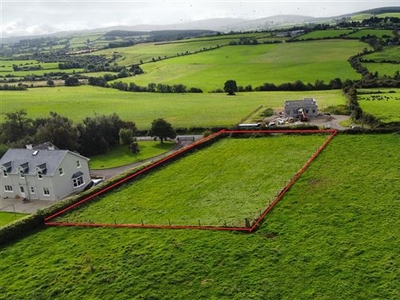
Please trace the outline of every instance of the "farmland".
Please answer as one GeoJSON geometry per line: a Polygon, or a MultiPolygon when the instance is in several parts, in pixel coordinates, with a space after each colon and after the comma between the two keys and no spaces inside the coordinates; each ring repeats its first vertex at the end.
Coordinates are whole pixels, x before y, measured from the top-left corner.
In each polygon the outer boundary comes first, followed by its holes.
{"type": "Polygon", "coordinates": [[[60,218],[61,221],[107,223],[137,223],[156,224],[197,225],[199,221],[203,225],[211,225],[244,226],[244,219],[257,219],[259,215],[286,185],[327,138],[327,135],[305,136],[285,136],[251,139],[225,139],[210,147],[184,158],[162,170],[146,176],[128,186],[123,186],[116,191],[93,203],[71,212],[60,218]],[[168,185],[162,184],[168,181],[168,185]]]}
{"type": "Polygon", "coordinates": [[[93,298],[112,299],[141,298],[174,299],[203,298],[234,299],[263,299],[294,298],[334,299],[338,297],[350,299],[359,298],[395,299],[400,297],[395,278],[398,274],[400,233],[397,229],[400,225],[399,193],[397,183],[399,179],[400,143],[398,135],[365,135],[339,135],[333,140],[269,215],[259,231],[251,235],[224,232],[115,229],[97,228],[48,228],[0,250],[0,281],[7,283],[1,286],[0,299],[20,299],[33,298],[72,299],[93,298]]]}
{"type": "Polygon", "coordinates": [[[142,66],[145,74],[131,78],[124,78],[123,82],[133,82],[138,85],[147,86],[148,83],[183,84],[189,87],[196,87],[208,91],[221,88],[226,80],[233,78],[242,86],[251,85],[255,87],[267,82],[278,84],[300,80],[306,83],[313,83],[318,79],[328,82],[337,77],[345,79],[357,79],[360,75],[347,63],[347,58],[363,50],[366,45],[357,41],[337,40],[325,40],[316,42],[283,43],[270,45],[236,46],[222,47],[215,50],[150,63],[142,66]]]}
{"type": "Polygon", "coordinates": [[[295,39],[298,40],[315,39],[330,38],[335,38],[343,36],[345,36],[353,31],[350,29],[336,29],[334,30],[317,30],[300,36],[295,39]]]}
{"type": "Polygon", "coordinates": [[[330,91],[290,92],[264,92],[240,93],[233,97],[222,94],[169,94],[147,93],[132,93],[90,86],[75,87],[38,88],[25,91],[2,91],[1,98],[3,113],[11,112],[20,109],[26,109],[30,118],[46,117],[51,110],[70,118],[76,122],[80,122],[86,117],[91,116],[95,113],[100,114],[109,114],[114,111],[124,120],[134,121],[139,129],[148,129],[152,121],[157,118],[164,118],[176,127],[211,126],[232,126],[238,123],[245,115],[249,114],[260,106],[281,108],[284,101],[290,99],[301,99],[305,97],[315,97],[318,101],[320,109],[332,105],[345,104],[345,98],[340,90],[330,91]]]}
{"type": "Polygon", "coordinates": [[[373,115],[383,122],[400,122],[400,89],[377,89],[373,90],[366,90],[370,93],[366,94],[359,94],[359,102],[361,107],[364,111],[373,115]]]}

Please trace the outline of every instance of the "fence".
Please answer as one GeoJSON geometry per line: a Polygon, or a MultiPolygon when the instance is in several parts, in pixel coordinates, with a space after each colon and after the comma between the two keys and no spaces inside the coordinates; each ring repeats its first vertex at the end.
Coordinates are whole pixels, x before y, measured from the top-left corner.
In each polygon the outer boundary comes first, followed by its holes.
{"type": "Polygon", "coordinates": [[[193,229],[208,230],[229,231],[254,232],[261,224],[266,216],[282,198],[314,160],[326,147],[331,141],[337,133],[338,130],[330,129],[324,130],[236,130],[222,130],[200,140],[172,154],[167,157],[155,162],[147,167],[122,179],[114,184],[100,191],[95,193],[80,201],[46,218],[44,223],[49,226],[71,226],[94,227],[134,228],[163,229],[193,229]],[[126,182],[143,174],[152,171],[156,168],[166,163],[174,160],[188,153],[192,150],[204,147],[224,136],[232,135],[253,134],[322,134],[320,133],[330,134],[326,141],[318,149],[286,186],[281,190],[275,200],[270,204],[253,224],[247,219],[243,221],[244,226],[240,227],[197,225],[171,225],[143,224],[115,224],[88,223],[78,222],[57,222],[51,220],[75,208],[90,200],[103,194],[121,185],[126,182]]]}

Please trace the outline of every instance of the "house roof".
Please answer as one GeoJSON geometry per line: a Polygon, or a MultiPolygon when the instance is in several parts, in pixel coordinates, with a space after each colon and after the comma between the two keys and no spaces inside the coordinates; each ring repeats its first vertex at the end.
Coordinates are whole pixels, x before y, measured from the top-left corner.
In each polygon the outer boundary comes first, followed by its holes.
{"type": "Polygon", "coordinates": [[[12,174],[13,173],[18,173],[18,168],[23,170],[25,174],[36,174],[38,167],[41,171],[46,170],[46,175],[52,175],[57,169],[64,158],[67,154],[71,154],[81,158],[88,159],[76,153],[67,150],[29,149],[9,149],[3,156],[0,160],[0,165],[2,165],[9,170],[6,171],[12,174]]]}

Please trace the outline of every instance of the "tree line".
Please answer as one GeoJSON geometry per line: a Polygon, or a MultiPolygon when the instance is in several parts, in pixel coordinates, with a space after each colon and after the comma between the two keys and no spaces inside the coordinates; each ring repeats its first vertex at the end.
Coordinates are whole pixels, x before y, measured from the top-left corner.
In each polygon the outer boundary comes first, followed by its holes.
{"type": "MultiPolygon", "coordinates": [[[[60,115],[55,112],[50,112],[49,116],[45,118],[39,118],[33,119],[29,118],[25,110],[18,110],[18,111],[6,113],[4,122],[0,124],[0,157],[9,147],[22,148],[29,144],[38,144],[50,141],[59,148],[78,152],[86,156],[90,156],[108,152],[111,148],[120,144],[128,146],[132,152],[136,153],[139,151],[138,146],[134,138],[138,131],[134,122],[121,120],[119,116],[115,113],[108,115],[96,115],[92,117],[87,117],[80,123],[76,124],[68,118],[60,115]]],[[[176,133],[171,124],[160,118],[153,121],[150,130],[146,133],[151,136],[158,137],[162,142],[167,138],[176,138],[176,133]]]]}

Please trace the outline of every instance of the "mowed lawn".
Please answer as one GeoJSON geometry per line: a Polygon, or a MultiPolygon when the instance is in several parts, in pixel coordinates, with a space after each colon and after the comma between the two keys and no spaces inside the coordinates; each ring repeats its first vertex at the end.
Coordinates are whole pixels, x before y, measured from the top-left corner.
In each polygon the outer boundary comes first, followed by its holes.
{"type": "Polygon", "coordinates": [[[201,94],[175,94],[141,93],[124,92],[113,89],[109,89],[89,86],[72,87],[36,88],[26,91],[1,91],[0,96],[1,116],[4,121],[4,113],[13,112],[20,109],[26,109],[29,118],[48,117],[51,110],[78,123],[85,118],[100,114],[110,114],[115,112],[124,120],[134,121],[139,129],[149,129],[153,120],[159,118],[164,118],[175,127],[185,127],[233,126],[260,106],[282,108],[285,100],[303,99],[305,97],[315,97],[321,110],[325,107],[332,105],[346,104],[346,100],[340,90],[326,91],[292,92],[265,92],[239,93],[235,96],[228,96],[224,93],[216,94],[205,93],[201,94]]]}
{"type": "Polygon", "coordinates": [[[9,212],[4,212],[0,211],[0,227],[26,216],[26,214],[9,212]]]}
{"type": "Polygon", "coordinates": [[[237,84],[243,86],[251,85],[255,87],[267,82],[278,84],[300,80],[306,83],[313,83],[318,79],[327,82],[337,77],[343,79],[359,79],[360,77],[348,62],[349,57],[358,53],[367,46],[359,41],[349,40],[325,40],[319,41],[274,44],[270,45],[236,46],[227,46],[216,50],[164,60],[158,62],[141,65],[145,74],[138,76],[120,79],[116,81],[132,82],[141,86],[146,86],[150,83],[177,84],[183,84],[189,87],[196,87],[208,91],[218,89],[223,89],[225,81],[231,79],[236,80],[237,84]]]}
{"type": "MultiPolygon", "coordinates": [[[[373,115],[378,118],[382,122],[400,122],[400,89],[391,89],[375,89],[376,94],[360,94],[358,97],[359,103],[363,111],[373,115]]],[[[370,92],[375,90],[367,90],[370,92]]]]}
{"type": "Polygon", "coordinates": [[[333,140],[267,217],[260,230],[253,234],[188,230],[156,230],[93,228],[71,228],[51,227],[0,249],[0,299],[192,299],[400,299],[400,291],[397,280],[400,261],[400,206],[399,189],[400,135],[338,135],[333,140]]]}
{"type": "Polygon", "coordinates": [[[279,136],[260,138],[224,139],[205,149],[201,150],[131,183],[122,186],[101,198],[95,200],[56,219],[56,221],[135,224],[143,223],[148,224],[199,225],[199,221],[203,225],[235,226],[244,227],[246,218],[256,220],[269,204],[290,181],[294,176],[328,137],[328,134],[318,135],[279,136]]]}

